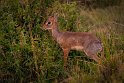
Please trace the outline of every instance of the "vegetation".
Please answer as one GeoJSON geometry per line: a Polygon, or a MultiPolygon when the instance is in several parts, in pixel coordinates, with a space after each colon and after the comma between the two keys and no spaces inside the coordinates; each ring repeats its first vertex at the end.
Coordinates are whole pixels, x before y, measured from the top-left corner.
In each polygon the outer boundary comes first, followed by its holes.
{"type": "Polygon", "coordinates": [[[0,3],[0,83],[26,83],[30,82],[35,83],[89,83],[124,83],[124,29],[123,31],[124,25],[124,1],[120,0],[87,0],[90,2],[79,2],[82,0],[13,0],[1,0],[0,3]],[[63,31],[70,31],[91,32],[95,34],[100,38],[103,43],[104,47],[104,52],[106,59],[99,64],[87,58],[84,53],[73,51],[70,52],[68,60],[68,65],[66,71],[63,67],[63,54],[61,49],[51,36],[51,34],[47,31],[42,30],[44,21],[46,21],[47,17],[50,15],[56,14],[58,15],[59,29],[63,31]]]}

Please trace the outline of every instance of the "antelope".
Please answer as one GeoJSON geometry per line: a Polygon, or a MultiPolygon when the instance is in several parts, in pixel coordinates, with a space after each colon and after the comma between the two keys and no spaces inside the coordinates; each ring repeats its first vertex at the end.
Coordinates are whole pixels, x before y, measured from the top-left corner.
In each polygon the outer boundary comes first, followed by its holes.
{"type": "Polygon", "coordinates": [[[99,62],[100,60],[100,59],[97,55],[97,53],[102,51],[103,48],[102,45],[101,41],[94,35],[88,32],[73,32],[65,31],[67,32],[61,31],[59,31],[58,26],[57,16],[49,16],[47,20],[43,26],[43,29],[48,30],[50,30],[54,39],[57,41],[62,49],[64,54],[64,66],[68,65],[67,64],[67,60],[68,56],[70,50],[74,50],[83,51],[89,58],[95,60],[93,61],[99,62]]]}

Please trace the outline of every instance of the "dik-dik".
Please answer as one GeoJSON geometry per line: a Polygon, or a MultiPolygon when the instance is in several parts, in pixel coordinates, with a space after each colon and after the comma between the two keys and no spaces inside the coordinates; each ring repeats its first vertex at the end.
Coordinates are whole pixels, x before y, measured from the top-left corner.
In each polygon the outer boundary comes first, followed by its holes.
{"type": "Polygon", "coordinates": [[[68,55],[70,50],[79,50],[85,52],[86,55],[91,59],[96,60],[94,61],[99,62],[100,60],[100,59],[97,55],[98,52],[102,51],[102,45],[100,40],[94,35],[90,33],[86,32],[65,32],[59,31],[58,27],[60,26],[58,26],[57,17],[55,16],[52,16],[48,17],[48,18],[46,22],[43,26],[44,29],[46,30],[50,30],[52,33],[53,38],[57,41],[62,49],[64,54],[64,66],[66,66],[67,62],[68,55]]]}

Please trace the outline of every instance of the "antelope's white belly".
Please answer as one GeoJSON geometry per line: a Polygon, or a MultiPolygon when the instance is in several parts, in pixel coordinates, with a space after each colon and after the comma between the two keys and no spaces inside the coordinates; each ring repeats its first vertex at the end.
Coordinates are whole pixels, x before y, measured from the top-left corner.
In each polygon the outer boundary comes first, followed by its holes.
{"type": "Polygon", "coordinates": [[[70,48],[73,50],[83,50],[83,46],[74,46],[70,48]]]}

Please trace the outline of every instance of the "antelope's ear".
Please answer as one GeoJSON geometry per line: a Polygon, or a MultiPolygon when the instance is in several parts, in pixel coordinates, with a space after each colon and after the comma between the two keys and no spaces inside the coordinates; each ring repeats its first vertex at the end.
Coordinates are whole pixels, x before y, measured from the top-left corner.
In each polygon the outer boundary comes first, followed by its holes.
{"type": "Polygon", "coordinates": [[[54,14],[54,18],[57,23],[58,20],[58,15],[56,14],[54,14]]]}

